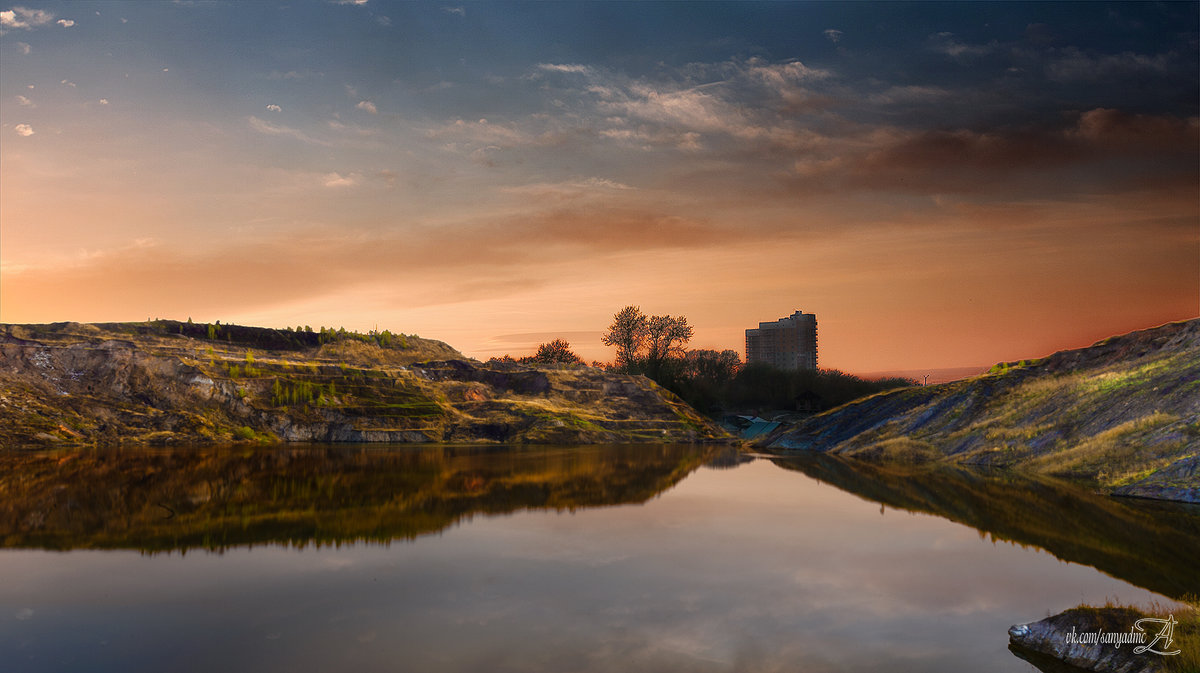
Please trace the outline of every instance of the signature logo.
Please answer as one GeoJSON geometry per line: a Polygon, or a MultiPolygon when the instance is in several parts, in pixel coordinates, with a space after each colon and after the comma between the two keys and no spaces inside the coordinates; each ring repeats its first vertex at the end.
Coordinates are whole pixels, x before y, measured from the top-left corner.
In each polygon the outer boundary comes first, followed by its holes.
{"type": "Polygon", "coordinates": [[[1133,651],[1136,655],[1146,652],[1150,652],[1161,655],[1179,655],[1182,650],[1166,651],[1161,651],[1153,648],[1161,641],[1163,649],[1169,649],[1173,641],[1174,628],[1177,623],[1172,614],[1165,618],[1144,618],[1137,621],[1133,627],[1144,634],[1146,630],[1142,625],[1143,623],[1162,624],[1161,628],[1150,643],[1135,647],[1133,651]]]}
{"type": "Polygon", "coordinates": [[[1073,625],[1071,631],[1065,634],[1065,642],[1072,644],[1103,644],[1112,645],[1119,649],[1122,644],[1138,644],[1133,650],[1133,654],[1143,654],[1147,652],[1167,656],[1177,655],[1181,653],[1180,649],[1171,650],[1175,627],[1178,623],[1171,614],[1164,618],[1144,618],[1137,620],[1129,632],[1107,632],[1101,630],[1078,633],[1073,625]],[[1159,630],[1147,644],[1148,630],[1143,624],[1160,625],[1159,630]]]}

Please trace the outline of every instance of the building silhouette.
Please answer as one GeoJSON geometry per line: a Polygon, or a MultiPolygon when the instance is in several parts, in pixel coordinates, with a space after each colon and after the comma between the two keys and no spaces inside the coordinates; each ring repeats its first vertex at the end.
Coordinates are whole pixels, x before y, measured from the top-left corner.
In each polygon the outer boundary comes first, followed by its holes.
{"type": "Polygon", "coordinates": [[[783,370],[815,370],[817,366],[817,323],[815,314],[806,314],[798,310],[791,315],[772,322],[760,322],[758,328],[746,329],[746,363],[765,363],[783,370]]]}

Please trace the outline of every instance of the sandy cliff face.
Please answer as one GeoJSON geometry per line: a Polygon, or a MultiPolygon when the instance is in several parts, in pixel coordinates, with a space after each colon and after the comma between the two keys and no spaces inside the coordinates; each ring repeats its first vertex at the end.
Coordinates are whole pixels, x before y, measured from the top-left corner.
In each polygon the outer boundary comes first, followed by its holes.
{"type": "Polygon", "coordinates": [[[999,365],[986,375],[953,383],[893,391],[848,404],[771,435],[760,443],[772,450],[821,450],[854,457],[1016,466],[1038,473],[1092,480],[1105,490],[1121,494],[1198,502],[1200,494],[1200,320],[1190,320],[1108,339],[1087,348],[1061,352],[1039,360],[999,365]]]}
{"type": "Polygon", "coordinates": [[[303,334],[225,326],[226,340],[204,338],[203,327],[163,322],[132,325],[5,326],[0,339],[0,446],[71,444],[170,443],[240,439],[278,439],[289,441],[408,442],[470,441],[587,443],[709,440],[724,437],[722,432],[672,395],[645,378],[612,374],[587,367],[562,366],[532,367],[500,363],[483,364],[461,358],[415,362],[422,355],[458,355],[443,343],[409,338],[392,349],[360,342],[313,344],[303,334]]]}

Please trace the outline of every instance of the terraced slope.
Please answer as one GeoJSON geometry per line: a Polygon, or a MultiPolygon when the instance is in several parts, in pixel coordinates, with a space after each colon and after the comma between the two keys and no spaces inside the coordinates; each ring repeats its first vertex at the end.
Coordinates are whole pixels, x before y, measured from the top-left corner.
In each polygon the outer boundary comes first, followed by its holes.
{"type": "Polygon", "coordinates": [[[402,336],[388,345],[351,339],[324,344],[312,333],[224,325],[214,339],[204,326],[157,320],[152,323],[91,325],[66,324],[0,326],[0,446],[146,444],[256,440],[365,442],[438,442],[623,443],[725,439],[725,434],[669,392],[645,378],[613,374],[584,366],[530,366],[469,361],[441,342],[402,336]]]}

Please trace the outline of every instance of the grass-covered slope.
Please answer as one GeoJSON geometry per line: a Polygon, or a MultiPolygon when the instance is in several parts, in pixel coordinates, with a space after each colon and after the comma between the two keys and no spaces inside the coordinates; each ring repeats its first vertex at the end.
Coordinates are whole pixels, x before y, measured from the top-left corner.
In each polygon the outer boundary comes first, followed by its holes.
{"type": "Polygon", "coordinates": [[[760,445],[772,450],[821,450],[854,457],[1015,466],[1030,472],[1091,481],[1101,489],[1119,494],[1200,502],[1200,318],[1113,337],[1086,348],[1060,352],[1039,360],[1000,364],[983,376],[945,384],[891,391],[845,405],[764,438],[760,445]]]}
{"type": "Polygon", "coordinates": [[[722,432],[675,397],[645,378],[612,374],[584,366],[531,366],[472,362],[444,343],[405,335],[361,335],[155,321],[149,323],[21,325],[0,326],[0,448],[21,446],[194,443],[231,441],[453,442],[610,443],[705,440],[724,437],[722,432]]]}

